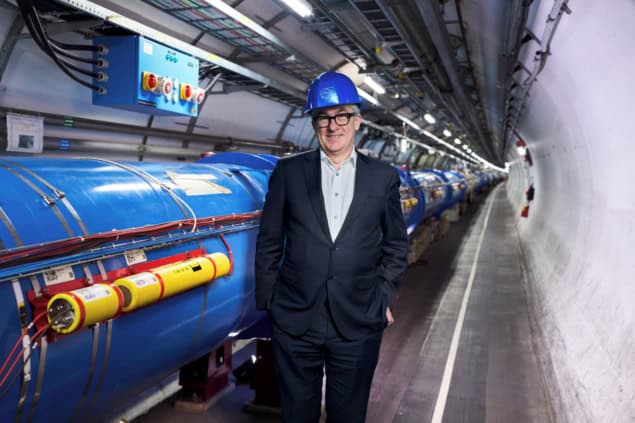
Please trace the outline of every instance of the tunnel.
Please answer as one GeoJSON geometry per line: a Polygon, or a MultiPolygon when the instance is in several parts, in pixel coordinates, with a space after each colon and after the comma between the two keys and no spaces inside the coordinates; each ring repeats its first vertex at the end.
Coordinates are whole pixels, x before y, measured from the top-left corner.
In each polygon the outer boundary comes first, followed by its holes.
{"type": "Polygon", "coordinates": [[[627,422],[635,420],[635,269],[628,258],[635,235],[635,197],[629,175],[635,87],[629,66],[635,64],[635,5],[632,1],[590,2],[571,0],[404,0],[284,0],[150,0],[144,1],[0,0],[0,114],[5,121],[0,126],[0,421],[169,421],[280,421],[278,416],[244,411],[244,402],[276,388],[267,366],[259,361],[270,335],[267,315],[254,306],[255,243],[269,179],[278,161],[321,148],[313,121],[304,111],[309,83],[321,73],[334,70],[351,78],[363,100],[360,127],[355,136],[356,152],[391,166],[400,177],[399,199],[409,240],[408,267],[402,287],[392,303],[396,323],[386,329],[369,401],[367,422],[627,422]],[[190,380],[203,371],[208,373],[202,401],[190,380]],[[217,398],[205,390],[221,379],[231,387],[217,398]],[[236,369],[265,379],[247,387],[236,369]],[[190,388],[192,393],[184,410],[172,406],[190,388]],[[188,275],[171,280],[163,266],[188,275]],[[95,295],[104,301],[98,306],[87,305],[95,295]]]}

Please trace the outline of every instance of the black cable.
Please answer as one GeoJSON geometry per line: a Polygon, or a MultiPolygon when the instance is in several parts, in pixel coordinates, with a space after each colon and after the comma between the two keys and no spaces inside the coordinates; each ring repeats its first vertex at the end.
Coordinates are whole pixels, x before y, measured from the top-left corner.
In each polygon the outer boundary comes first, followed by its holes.
{"type": "Polygon", "coordinates": [[[99,51],[102,47],[93,45],[85,44],[67,44],[51,38],[49,38],[49,41],[54,44],[58,47],[63,49],[79,51],[99,51]]]}
{"type": "Polygon", "coordinates": [[[41,24],[37,18],[36,9],[34,7],[30,13],[27,5],[24,6],[23,16],[26,12],[30,19],[24,18],[32,34],[35,32],[39,36],[34,38],[39,47],[52,58],[57,62],[58,59],[66,66],[78,72],[97,78],[101,77],[100,73],[88,71],[77,67],[70,63],[62,59],[56,57],[56,52],[72,59],[89,63],[97,64],[98,60],[87,59],[78,57],[65,52],[55,45],[49,42],[53,41],[42,29],[41,24]],[[37,20],[33,22],[33,16],[35,16],[37,20]],[[39,25],[39,30],[37,29],[39,25]],[[39,37],[44,37],[43,39],[39,37]]]}
{"type": "Polygon", "coordinates": [[[47,38],[50,43],[50,45],[55,52],[72,60],[97,65],[100,63],[100,60],[96,59],[82,57],[71,54],[67,52],[61,48],[56,45],[53,39],[49,37],[47,38]]]}
{"type": "Polygon", "coordinates": [[[99,72],[90,71],[76,66],[63,59],[59,58],[58,58],[63,64],[69,68],[74,70],[77,72],[96,78],[102,78],[103,73],[99,72]]]}
{"type": "Polygon", "coordinates": [[[35,8],[32,1],[21,0],[18,0],[18,5],[22,14],[26,24],[30,31],[36,44],[58,65],[59,68],[71,78],[82,85],[97,91],[101,91],[102,87],[89,83],[77,77],[69,71],[69,67],[77,71],[77,68],[64,61],[57,57],[57,56],[49,44],[48,39],[43,29],[35,8]]]}
{"type": "Polygon", "coordinates": [[[44,31],[40,20],[32,1],[29,0],[30,6],[28,10],[30,18],[34,22],[34,27],[43,44],[46,48],[50,57],[55,61],[66,74],[76,81],[83,85],[95,90],[99,90],[101,88],[97,86],[82,80],[70,73],[69,68],[81,73],[91,76],[98,77],[97,73],[86,71],[73,65],[62,59],[58,58],[48,41],[49,39],[44,31]]]}

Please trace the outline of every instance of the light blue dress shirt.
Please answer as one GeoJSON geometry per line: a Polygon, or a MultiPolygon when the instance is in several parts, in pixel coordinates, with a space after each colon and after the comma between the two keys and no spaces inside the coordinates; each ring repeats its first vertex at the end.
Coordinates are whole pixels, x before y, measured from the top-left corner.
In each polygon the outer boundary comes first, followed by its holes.
{"type": "Polygon", "coordinates": [[[351,154],[341,165],[339,171],[323,151],[320,151],[321,165],[321,184],[324,203],[331,239],[334,241],[339,233],[352,201],[354,193],[355,181],[355,172],[357,157],[357,153],[354,148],[351,154]]]}

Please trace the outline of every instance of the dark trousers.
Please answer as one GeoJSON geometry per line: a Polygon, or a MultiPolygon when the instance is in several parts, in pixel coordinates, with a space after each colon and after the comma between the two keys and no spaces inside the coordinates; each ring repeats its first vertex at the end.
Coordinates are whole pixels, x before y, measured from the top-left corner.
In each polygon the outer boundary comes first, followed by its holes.
{"type": "Polygon", "coordinates": [[[371,384],[377,362],[383,331],[379,331],[369,336],[353,341],[342,338],[336,329],[329,311],[325,305],[306,333],[300,337],[291,336],[273,325],[272,338],[275,366],[281,393],[282,422],[287,423],[311,423],[320,421],[321,408],[323,368],[326,372],[326,405],[327,423],[364,423],[371,384]]]}

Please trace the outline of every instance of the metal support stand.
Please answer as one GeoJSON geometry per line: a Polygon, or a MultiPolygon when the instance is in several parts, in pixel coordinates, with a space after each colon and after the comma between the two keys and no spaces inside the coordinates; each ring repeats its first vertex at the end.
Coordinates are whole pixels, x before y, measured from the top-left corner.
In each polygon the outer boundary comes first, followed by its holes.
{"type": "Polygon", "coordinates": [[[180,393],[179,398],[175,403],[175,407],[182,410],[202,412],[206,411],[215,401],[221,392],[229,388],[229,375],[232,365],[232,349],[231,342],[226,342],[208,354],[181,368],[179,376],[179,384],[183,387],[180,393]]]}
{"type": "Polygon", "coordinates": [[[257,359],[254,365],[253,373],[250,386],[255,392],[254,399],[243,406],[244,410],[248,412],[260,414],[280,414],[280,406],[279,389],[274,369],[272,345],[270,340],[257,339],[256,350],[257,359]]]}

